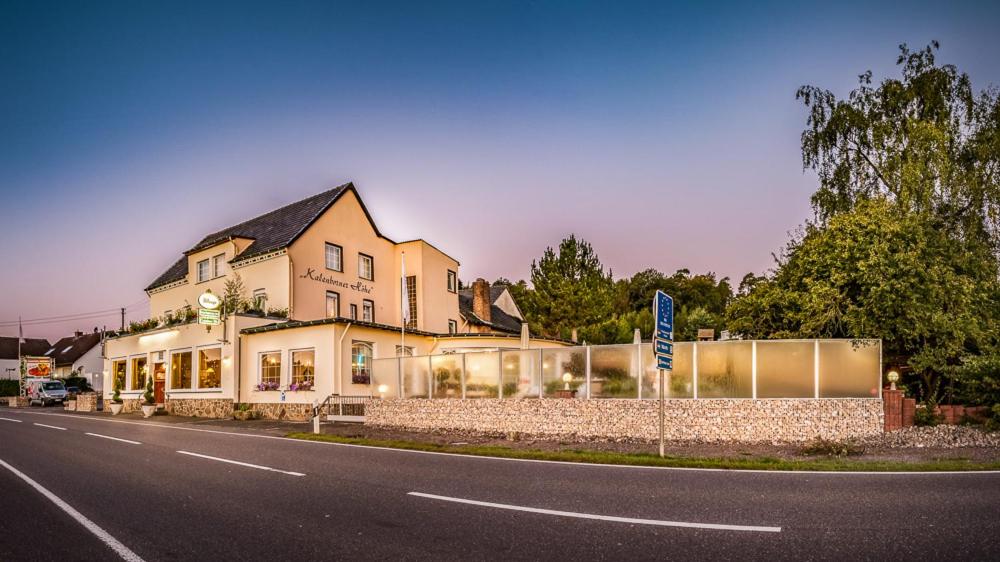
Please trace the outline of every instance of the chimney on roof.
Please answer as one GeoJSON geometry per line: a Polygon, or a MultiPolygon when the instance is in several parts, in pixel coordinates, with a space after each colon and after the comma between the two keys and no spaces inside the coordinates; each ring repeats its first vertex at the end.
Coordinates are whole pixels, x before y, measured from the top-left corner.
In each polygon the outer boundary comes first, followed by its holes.
{"type": "Polygon", "coordinates": [[[82,336],[83,334],[83,332],[81,331],[75,331],[74,336],[77,337],[77,338],[82,336]]]}
{"type": "Polygon", "coordinates": [[[490,287],[489,283],[480,277],[472,285],[473,300],[472,307],[473,314],[482,320],[488,323],[492,322],[491,316],[490,287]]]}

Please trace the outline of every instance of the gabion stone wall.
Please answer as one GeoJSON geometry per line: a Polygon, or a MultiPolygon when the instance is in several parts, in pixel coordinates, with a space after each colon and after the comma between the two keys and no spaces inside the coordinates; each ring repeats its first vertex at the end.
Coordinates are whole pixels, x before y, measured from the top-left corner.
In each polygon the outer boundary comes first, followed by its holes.
{"type": "MultiPolygon", "coordinates": [[[[372,399],[366,405],[366,425],[424,431],[444,429],[490,434],[517,435],[548,439],[654,441],[658,440],[658,402],[653,400],[495,399],[372,399]]],[[[881,434],[883,430],[883,405],[881,399],[709,399],[665,401],[665,432],[667,440],[710,442],[787,442],[806,441],[819,437],[836,440],[881,434]]]]}

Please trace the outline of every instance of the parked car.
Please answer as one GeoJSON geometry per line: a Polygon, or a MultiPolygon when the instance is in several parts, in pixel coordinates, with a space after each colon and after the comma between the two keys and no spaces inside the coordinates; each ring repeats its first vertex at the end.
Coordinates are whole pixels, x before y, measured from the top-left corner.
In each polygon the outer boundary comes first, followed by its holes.
{"type": "Polygon", "coordinates": [[[67,396],[66,390],[62,382],[45,379],[36,379],[28,382],[28,387],[27,391],[29,403],[33,404],[37,403],[43,407],[57,402],[61,403],[65,401],[67,396]]]}
{"type": "Polygon", "coordinates": [[[66,387],[66,400],[72,400],[76,399],[81,390],[75,386],[66,387]]]}

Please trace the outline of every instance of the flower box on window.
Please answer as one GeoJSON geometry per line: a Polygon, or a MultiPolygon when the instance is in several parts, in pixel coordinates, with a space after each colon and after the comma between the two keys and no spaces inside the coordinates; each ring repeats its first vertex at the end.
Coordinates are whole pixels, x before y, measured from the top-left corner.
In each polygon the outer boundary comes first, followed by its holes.
{"type": "Polygon", "coordinates": [[[275,391],[279,389],[279,383],[275,382],[262,382],[255,385],[255,390],[260,391],[275,391]]]}
{"type": "Polygon", "coordinates": [[[366,384],[364,385],[370,384],[370,375],[366,373],[361,373],[363,374],[358,374],[352,375],[352,383],[355,384],[366,384]]]}
{"type": "Polygon", "coordinates": [[[292,383],[288,388],[289,391],[308,391],[313,390],[314,383],[310,380],[306,380],[298,383],[292,383]]]}

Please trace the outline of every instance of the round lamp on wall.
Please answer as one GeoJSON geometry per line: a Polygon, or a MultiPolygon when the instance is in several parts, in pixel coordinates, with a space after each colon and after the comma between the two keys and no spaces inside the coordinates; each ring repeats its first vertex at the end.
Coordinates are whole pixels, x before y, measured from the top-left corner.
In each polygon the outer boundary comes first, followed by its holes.
{"type": "Polygon", "coordinates": [[[890,390],[896,390],[896,383],[899,380],[900,376],[897,370],[893,369],[887,373],[886,377],[890,384],[890,390]]]}
{"type": "Polygon", "coordinates": [[[564,388],[566,391],[570,390],[570,383],[573,379],[573,377],[571,373],[567,372],[563,374],[562,379],[565,383],[564,388]]]}

